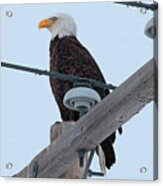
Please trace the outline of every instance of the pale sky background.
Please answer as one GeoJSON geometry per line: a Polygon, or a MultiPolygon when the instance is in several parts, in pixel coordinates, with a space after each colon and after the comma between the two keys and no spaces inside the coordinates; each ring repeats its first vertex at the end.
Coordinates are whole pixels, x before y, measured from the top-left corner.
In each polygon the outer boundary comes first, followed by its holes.
{"type": "MultiPolygon", "coordinates": [[[[135,8],[129,8],[128,7],[106,2],[104,3],[74,3],[22,5],[5,5],[1,6],[2,31],[1,34],[1,60],[18,64],[45,69],[49,69],[49,44],[51,36],[47,30],[38,31],[37,24],[43,19],[61,12],[69,14],[73,17],[77,25],[77,37],[90,52],[93,56],[100,67],[107,81],[119,85],[144,64],[153,57],[153,41],[144,35],[144,29],[147,22],[153,15],[150,10],[145,14],[141,14],[139,9],[135,8]],[[5,12],[12,9],[13,17],[7,17],[5,12]]],[[[44,148],[49,144],[49,140],[50,126],[56,121],[60,120],[59,112],[50,89],[48,78],[36,76],[31,74],[5,69],[1,69],[2,85],[2,95],[1,99],[2,103],[1,136],[1,175],[6,176],[11,176],[17,173],[23,168],[44,148]],[[13,163],[13,167],[10,171],[6,169],[6,163],[13,163]]],[[[141,112],[130,120],[123,128],[123,135],[117,134],[117,139],[115,145],[117,162],[104,178],[111,179],[128,179],[153,180],[153,104],[151,103],[144,108],[141,112]],[[146,166],[148,171],[144,174],[140,173],[140,168],[146,166]]],[[[98,163],[95,157],[91,167],[94,171],[98,171],[98,163]]]]}

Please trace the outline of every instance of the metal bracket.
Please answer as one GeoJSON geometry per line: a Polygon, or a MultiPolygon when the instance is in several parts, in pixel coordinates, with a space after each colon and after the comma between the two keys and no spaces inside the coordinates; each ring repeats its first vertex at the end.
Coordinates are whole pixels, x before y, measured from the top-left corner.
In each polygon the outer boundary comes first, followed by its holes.
{"type": "Polygon", "coordinates": [[[89,177],[94,176],[98,176],[103,177],[105,174],[101,172],[95,172],[89,169],[88,175],[89,177]]]}
{"type": "Polygon", "coordinates": [[[84,158],[87,151],[86,149],[80,149],[76,152],[78,152],[79,159],[79,163],[80,167],[83,167],[84,165],[84,158]]]}
{"type": "Polygon", "coordinates": [[[93,149],[93,151],[92,149],[87,163],[83,174],[82,179],[86,179],[87,176],[89,171],[89,168],[91,164],[95,151],[95,149],[93,149]]]}
{"type": "Polygon", "coordinates": [[[39,166],[36,160],[31,167],[31,169],[32,169],[30,173],[30,177],[35,178],[36,178],[38,174],[39,166]]]}

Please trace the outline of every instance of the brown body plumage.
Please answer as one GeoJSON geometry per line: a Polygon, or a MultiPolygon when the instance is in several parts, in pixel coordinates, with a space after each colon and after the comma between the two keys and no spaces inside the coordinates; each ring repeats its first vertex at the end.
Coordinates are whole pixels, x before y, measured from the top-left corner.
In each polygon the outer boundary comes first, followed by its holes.
{"type": "MultiPolygon", "coordinates": [[[[87,49],[83,47],[79,41],[73,36],[67,36],[60,38],[59,39],[57,35],[55,38],[51,40],[50,49],[50,70],[66,74],[80,76],[78,77],[83,77],[97,80],[105,83],[104,77],[103,76],[100,70],[95,61],[87,50],[87,49]]],[[[63,104],[63,98],[66,92],[73,87],[72,83],[68,81],[61,81],[57,79],[51,78],[50,77],[50,82],[53,94],[58,105],[63,121],[77,121],[79,118],[79,113],[75,111],[72,111],[66,108],[63,104]]],[[[113,133],[113,134],[101,143],[102,148],[104,152],[106,159],[106,165],[110,170],[110,168],[115,162],[115,155],[114,151],[113,146],[112,146],[115,140],[115,133],[113,133]]],[[[99,93],[102,99],[110,92],[99,88],[92,87],[99,93]]]]}

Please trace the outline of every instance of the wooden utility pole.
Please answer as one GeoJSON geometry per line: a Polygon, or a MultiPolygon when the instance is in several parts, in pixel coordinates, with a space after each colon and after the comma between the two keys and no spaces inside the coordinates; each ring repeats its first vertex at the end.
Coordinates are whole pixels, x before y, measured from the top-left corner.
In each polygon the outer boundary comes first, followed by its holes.
{"type": "Polygon", "coordinates": [[[51,178],[59,178],[72,166],[74,162],[78,160],[78,155],[77,153],[78,149],[85,149],[90,150],[95,147],[107,137],[109,136],[121,126],[140,111],[143,107],[154,99],[154,79],[154,74],[156,70],[156,67],[154,59],[152,59],[142,67],[135,73],[123,83],[111,94],[106,97],[79,120],[75,123],[74,127],[71,128],[57,138],[53,144],[53,142],[33,159],[31,163],[15,176],[18,177],[33,177],[32,172],[36,166],[38,172],[36,176],[38,177],[51,178]]]}

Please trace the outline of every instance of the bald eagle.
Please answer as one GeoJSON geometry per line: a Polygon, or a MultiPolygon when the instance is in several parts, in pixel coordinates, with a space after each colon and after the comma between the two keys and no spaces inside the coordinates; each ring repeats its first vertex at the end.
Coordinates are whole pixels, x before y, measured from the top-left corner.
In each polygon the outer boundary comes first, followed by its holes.
{"type": "MultiPolygon", "coordinates": [[[[74,21],[72,17],[68,15],[64,14],[58,14],[58,15],[43,20],[38,24],[39,29],[46,28],[51,32],[52,36],[50,44],[50,71],[53,71],[66,74],[79,76],[80,77],[94,79],[106,83],[104,78],[97,64],[94,59],[89,52],[79,41],[76,36],[76,26],[74,21]]],[[[61,117],[63,121],[77,121],[79,118],[79,114],[77,111],[73,111],[66,108],[63,103],[63,99],[65,94],[69,89],[73,88],[73,83],[66,81],[61,81],[57,79],[50,78],[50,83],[53,95],[58,105],[60,111],[61,117]]],[[[113,144],[115,140],[115,132],[104,140],[101,144],[101,146],[105,156],[105,163],[107,168],[110,169],[115,162],[116,161],[115,154],[113,147],[113,144]]],[[[99,88],[93,87],[99,94],[102,99],[109,94],[109,90],[104,90],[99,88]]]]}

